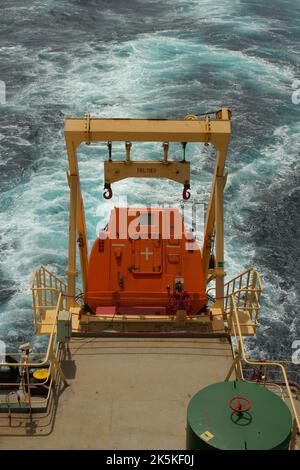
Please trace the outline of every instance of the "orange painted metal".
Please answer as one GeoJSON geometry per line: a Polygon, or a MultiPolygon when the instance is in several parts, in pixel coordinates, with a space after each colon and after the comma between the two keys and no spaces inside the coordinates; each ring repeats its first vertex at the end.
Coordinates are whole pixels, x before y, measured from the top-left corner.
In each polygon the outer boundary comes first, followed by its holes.
{"type": "Polygon", "coordinates": [[[96,312],[97,307],[108,306],[115,306],[118,314],[127,314],[139,312],[143,314],[166,314],[169,310],[170,300],[178,282],[189,295],[191,307],[190,314],[197,314],[207,303],[201,253],[198,245],[191,234],[186,231],[178,209],[153,209],[115,208],[112,212],[109,224],[106,229],[99,234],[99,238],[95,241],[90,255],[87,288],[84,301],[92,311],[96,312]]]}

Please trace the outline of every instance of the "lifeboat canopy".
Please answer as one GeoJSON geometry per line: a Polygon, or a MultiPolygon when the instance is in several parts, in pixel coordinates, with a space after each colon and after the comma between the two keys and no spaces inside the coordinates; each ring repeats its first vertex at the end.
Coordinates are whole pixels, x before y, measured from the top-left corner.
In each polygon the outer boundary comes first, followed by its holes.
{"type": "Polygon", "coordinates": [[[108,314],[114,312],[118,314],[158,314],[176,314],[176,310],[184,310],[189,314],[194,315],[200,313],[205,307],[207,302],[201,252],[192,231],[186,230],[182,218],[178,209],[159,209],[115,208],[111,214],[110,220],[105,230],[100,232],[92,247],[89,262],[85,303],[91,313],[108,314]]]}

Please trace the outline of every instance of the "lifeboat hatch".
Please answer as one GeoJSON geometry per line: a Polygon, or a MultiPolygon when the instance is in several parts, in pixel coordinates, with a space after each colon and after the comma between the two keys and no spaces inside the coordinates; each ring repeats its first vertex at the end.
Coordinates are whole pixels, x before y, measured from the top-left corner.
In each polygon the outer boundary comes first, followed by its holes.
{"type": "Polygon", "coordinates": [[[132,246],[132,250],[133,266],[132,273],[135,275],[158,275],[162,273],[162,245],[160,240],[138,239],[133,241],[132,246]]]}

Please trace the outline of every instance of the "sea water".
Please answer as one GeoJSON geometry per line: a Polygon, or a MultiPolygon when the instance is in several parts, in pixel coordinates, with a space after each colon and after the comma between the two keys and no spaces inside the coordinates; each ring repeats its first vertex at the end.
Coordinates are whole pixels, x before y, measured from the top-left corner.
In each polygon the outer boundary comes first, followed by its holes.
{"type": "MultiPolygon", "coordinates": [[[[228,278],[254,265],[261,272],[265,288],[260,316],[261,325],[255,339],[247,341],[247,348],[254,357],[291,358],[293,340],[300,339],[299,305],[300,205],[299,147],[300,73],[299,62],[300,2],[295,0],[277,0],[262,2],[247,0],[132,0],[128,1],[80,0],[12,0],[1,3],[0,27],[0,81],[2,88],[0,111],[0,303],[0,337],[10,350],[30,339],[36,350],[43,349],[43,340],[34,335],[29,284],[34,270],[42,264],[62,278],[65,274],[67,259],[69,191],[66,182],[67,161],[63,133],[63,121],[68,116],[82,116],[89,111],[94,117],[182,118],[189,113],[200,114],[226,106],[231,109],[233,134],[227,162],[228,178],[225,195],[225,266],[228,278]]],[[[105,144],[80,147],[79,158],[90,246],[96,235],[96,227],[106,222],[107,208],[103,199],[103,161],[108,158],[105,144]]],[[[113,203],[126,194],[129,204],[156,204],[162,201],[171,206],[182,204],[182,187],[175,183],[141,179],[123,181],[113,185],[114,196],[113,203]]],[[[207,202],[215,153],[210,147],[193,144],[187,146],[186,156],[192,165],[192,201],[199,204],[207,202]]],[[[134,158],[154,159],[162,156],[161,144],[139,144],[132,148],[134,158]]],[[[183,156],[180,145],[172,144],[169,156],[179,161],[183,156]]],[[[114,144],[114,158],[124,158],[124,148],[114,144]]]]}

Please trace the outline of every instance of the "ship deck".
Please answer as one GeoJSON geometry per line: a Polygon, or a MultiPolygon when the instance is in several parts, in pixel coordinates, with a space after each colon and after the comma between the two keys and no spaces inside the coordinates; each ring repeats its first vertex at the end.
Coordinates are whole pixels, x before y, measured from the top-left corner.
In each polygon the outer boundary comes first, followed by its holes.
{"type": "Polygon", "coordinates": [[[10,423],[7,415],[0,416],[0,449],[174,449],[185,449],[185,433],[187,405],[192,396],[200,389],[210,384],[224,380],[232,362],[232,353],[231,346],[227,338],[112,338],[79,337],[72,339],[67,350],[62,351],[62,367],[69,385],[58,384],[47,414],[34,413],[31,420],[29,416],[19,413],[12,413],[10,423]]]}

